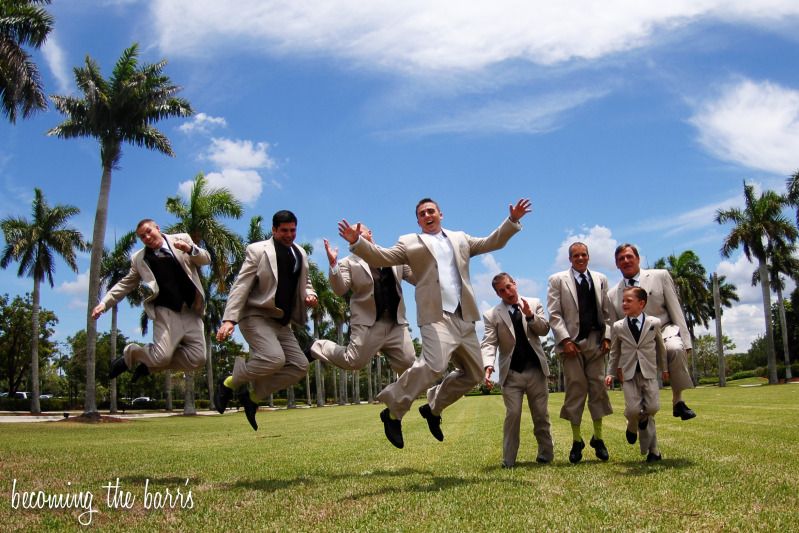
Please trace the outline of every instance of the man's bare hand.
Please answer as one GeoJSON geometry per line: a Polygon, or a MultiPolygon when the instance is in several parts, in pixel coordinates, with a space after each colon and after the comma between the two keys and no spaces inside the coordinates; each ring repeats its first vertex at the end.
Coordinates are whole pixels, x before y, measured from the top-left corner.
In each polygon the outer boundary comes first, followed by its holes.
{"type": "Polygon", "coordinates": [[[328,258],[329,264],[331,268],[334,267],[337,261],[338,249],[337,247],[332,247],[327,239],[323,239],[324,244],[326,253],[328,258]]]}
{"type": "Polygon", "coordinates": [[[91,313],[92,318],[96,320],[106,309],[106,308],[105,304],[101,302],[92,310],[92,315],[91,313]]]}
{"type": "Polygon", "coordinates": [[[342,238],[351,244],[353,244],[359,239],[360,233],[361,224],[359,222],[354,228],[343,218],[338,224],[338,228],[339,234],[342,238]]]}
{"type": "Polygon", "coordinates": [[[185,253],[189,253],[192,249],[192,245],[184,241],[175,239],[173,242],[173,246],[179,250],[185,253]]]}
{"type": "Polygon", "coordinates": [[[511,221],[515,223],[520,221],[521,218],[532,211],[532,205],[529,199],[522,198],[514,205],[509,205],[509,217],[511,221]]]}
{"type": "Polygon", "coordinates": [[[220,327],[217,332],[216,339],[221,342],[226,340],[231,337],[235,329],[235,324],[230,321],[224,321],[220,327]]]}

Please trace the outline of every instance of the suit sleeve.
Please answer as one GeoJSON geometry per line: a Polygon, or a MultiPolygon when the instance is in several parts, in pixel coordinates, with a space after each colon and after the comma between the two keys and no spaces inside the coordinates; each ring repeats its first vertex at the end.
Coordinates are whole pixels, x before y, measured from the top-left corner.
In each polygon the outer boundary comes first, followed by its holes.
{"type": "Polygon", "coordinates": [[[668,370],[668,366],[667,353],[664,341],[662,337],[660,326],[658,324],[657,328],[655,341],[656,343],[656,364],[659,364],[661,371],[668,370]]]}
{"type": "Polygon", "coordinates": [[[608,365],[607,374],[608,375],[616,376],[616,372],[619,367],[621,352],[621,338],[618,329],[619,325],[614,323],[611,328],[612,332],[611,337],[611,342],[610,357],[608,365]]]}
{"type": "Polygon", "coordinates": [[[415,286],[417,281],[415,276],[410,266],[406,264],[407,265],[402,265],[402,276],[404,280],[411,284],[415,286]]]}
{"type": "Polygon", "coordinates": [[[346,294],[351,287],[352,283],[351,276],[351,270],[349,261],[343,260],[338,262],[337,269],[330,269],[328,278],[332,289],[335,294],[339,296],[346,294]]]}
{"type": "Polygon", "coordinates": [[[106,309],[111,308],[124,298],[128,294],[137,288],[140,284],[141,278],[137,269],[132,264],[129,272],[117,283],[111,288],[101,300],[105,305],[106,309]]]}
{"type": "Polygon", "coordinates": [[[676,288],[672,278],[668,271],[663,271],[661,278],[663,280],[665,304],[668,311],[671,322],[679,327],[680,332],[680,336],[686,349],[692,349],[692,345],[690,336],[685,319],[683,311],[678,298],[676,288]]]}
{"type": "Polygon", "coordinates": [[[350,251],[356,254],[366,261],[370,266],[377,267],[385,267],[399,265],[403,265],[408,262],[405,244],[400,240],[393,246],[389,248],[382,248],[360,237],[357,241],[350,246],[350,251]]]}
{"type": "Polygon", "coordinates": [[[547,297],[547,307],[549,314],[549,324],[551,328],[556,346],[560,344],[563,340],[570,338],[562,312],[561,301],[561,282],[557,275],[549,277],[547,297]]]}
{"type": "Polygon", "coordinates": [[[231,321],[235,323],[239,322],[240,315],[243,309],[249,294],[257,280],[256,276],[259,260],[259,255],[254,246],[251,245],[246,248],[245,255],[245,259],[229,294],[223,317],[223,321],[231,321]]]}
{"type": "Polygon", "coordinates": [[[519,222],[514,223],[507,217],[500,226],[496,229],[487,237],[477,238],[466,235],[469,244],[470,256],[482,254],[503,248],[511,237],[521,230],[522,226],[519,222]]]}
{"type": "Polygon", "coordinates": [[[600,277],[601,289],[601,312],[604,319],[604,339],[611,340],[611,327],[613,323],[611,316],[611,306],[608,294],[608,281],[605,276],[600,277]]]}
{"type": "Polygon", "coordinates": [[[196,266],[203,266],[211,263],[211,258],[208,251],[196,245],[188,234],[183,233],[172,236],[173,240],[180,240],[192,246],[192,250],[187,255],[189,258],[190,262],[196,266]]]}
{"type": "Polygon", "coordinates": [[[481,342],[481,352],[484,368],[491,366],[496,369],[495,362],[498,345],[498,339],[496,329],[496,325],[490,312],[483,315],[484,327],[484,336],[481,342]]]}
{"type": "Polygon", "coordinates": [[[527,321],[527,328],[529,332],[536,336],[541,337],[546,335],[549,333],[550,327],[548,322],[545,316],[543,306],[540,302],[535,302],[533,318],[527,321]]]}

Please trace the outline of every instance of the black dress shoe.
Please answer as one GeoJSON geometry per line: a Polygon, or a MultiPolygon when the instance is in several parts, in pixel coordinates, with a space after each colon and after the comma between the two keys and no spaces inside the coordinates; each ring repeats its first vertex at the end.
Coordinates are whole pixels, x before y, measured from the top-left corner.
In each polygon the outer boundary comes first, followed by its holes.
{"type": "Polygon", "coordinates": [[[646,458],[646,462],[649,463],[659,461],[663,458],[661,454],[655,454],[651,452],[649,452],[646,458]]]}
{"type": "Polygon", "coordinates": [[[380,418],[384,425],[384,431],[387,438],[394,446],[400,449],[404,447],[404,443],[401,425],[401,420],[396,420],[391,418],[389,409],[385,408],[380,414],[380,418]]]}
{"type": "Polygon", "coordinates": [[[133,383],[137,382],[139,379],[148,375],[151,373],[148,367],[144,363],[140,363],[136,368],[133,373],[131,381],[133,383]]]}
{"type": "Polygon", "coordinates": [[[584,442],[582,440],[578,441],[574,441],[569,455],[569,461],[573,464],[580,462],[582,458],[582,451],[585,446],[584,442]]]}
{"type": "Polygon", "coordinates": [[[637,439],[637,433],[626,430],[626,438],[628,443],[632,445],[636,443],[637,439]]]}
{"type": "Polygon", "coordinates": [[[596,457],[602,461],[607,461],[609,458],[609,454],[607,449],[602,439],[596,439],[593,435],[589,443],[591,447],[595,449],[596,457]]]}
{"type": "Polygon", "coordinates": [[[547,464],[551,462],[551,459],[543,455],[538,455],[536,459],[536,462],[540,464],[547,464]]]}
{"type": "Polygon", "coordinates": [[[419,409],[421,416],[427,420],[429,430],[434,437],[439,441],[443,441],[444,437],[441,427],[442,418],[433,414],[429,404],[424,404],[419,409]]]}
{"type": "Polygon", "coordinates": [[[217,386],[215,391],[214,402],[216,410],[222,415],[225,411],[229,403],[233,397],[233,390],[224,385],[224,377],[218,381],[217,386]]]}
{"type": "Polygon", "coordinates": [[[125,362],[124,356],[119,356],[112,361],[109,374],[109,379],[115,379],[124,372],[130,369],[125,362]]]}
{"type": "Polygon", "coordinates": [[[684,401],[681,401],[676,403],[673,407],[673,416],[681,418],[681,420],[687,420],[697,417],[696,413],[686,405],[684,401]]]}
{"type": "Polygon", "coordinates": [[[638,429],[641,431],[645,431],[648,426],[649,422],[649,418],[647,417],[645,418],[640,418],[638,424],[638,429]]]}
{"type": "Polygon", "coordinates": [[[249,393],[248,389],[244,388],[238,395],[237,398],[244,410],[246,418],[249,423],[254,430],[257,431],[258,427],[256,420],[256,413],[258,409],[258,404],[251,399],[249,393]]]}

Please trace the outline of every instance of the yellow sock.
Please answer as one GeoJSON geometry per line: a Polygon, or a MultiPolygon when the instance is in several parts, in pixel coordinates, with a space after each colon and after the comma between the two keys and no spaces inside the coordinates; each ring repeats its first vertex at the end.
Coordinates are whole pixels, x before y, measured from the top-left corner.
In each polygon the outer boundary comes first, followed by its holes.
{"type": "Polygon", "coordinates": [[[582,439],[580,431],[580,426],[578,423],[577,425],[573,424],[572,423],[571,427],[573,435],[573,439],[576,443],[577,442],[581,441],[582,439]]]}
{"type": "Polygon", "coordinates": [[[228,388],[230,389],[234,389],[233,380],[232,374],[231,376],[229,376],[223,381],[223,385],[228,388]]]}
{"type": "Polygon", "coordinates": [[[393,415],[394,414],[389,411],[389,418],[392,420],[399,420],[393,415]]]}
{"type": "Polygon", "coordinates": [[[259,401],[259,400],[255,394],[254,390],[250,390],[249,392],[249,396],[252,401],[256,403],[259,401]]]}
{"type": "Polygon", "coordinates": [[[593,429],[595,438],[599,440],[602,440],[602,420],[601,418],[593,421],[593,429]]]}

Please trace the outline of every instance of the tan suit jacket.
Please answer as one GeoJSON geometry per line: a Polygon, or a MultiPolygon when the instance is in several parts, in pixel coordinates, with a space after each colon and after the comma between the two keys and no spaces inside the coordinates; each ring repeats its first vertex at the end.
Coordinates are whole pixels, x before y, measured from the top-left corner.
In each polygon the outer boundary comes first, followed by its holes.
{"type": "MultiPolygon", "coordinates": [[[[483,316],[485,331],[481,346],[482,358],[484,367],[492,366],[499,371],[499,384],[503,386],[508,375],[512,356],[516,342],[514,327],[506,305],[501,303],[486,312],[483,316]],[[497,354],[499,358],[499,368],[495,364],[497,354]]],[[[544,376],[550,376],[548,362],[539,337],[547,335],[550,329],[544,314],[543,306],[538,298],[519,297],[528,302],[533,311],[533,317],[530,321],[524,318],[526,324],[525,333],[534,351],[538,357],[544,376]]]]}
{"type": "Polygon", "coordinates": [[[616,369],[622,368],[624,381],[633,380],[637,363],[640,367],[642,376],[647,379],[657,379],[658,363],[663,370],[667,370],[666,349],[661,334],[661,321],[656,317],[645,314],[644,322],[639,339],[636,343],[625,317],[613,323],[612,330],[612,338],[608,374],[616,377],[616,369]]]}
{"type": "MultiPolygon", "coordinates": [[[[136,251],[131,258],[131,268],[127,275],[111,288],[106,294],[101,301],[107,309],[115,305],[123,298],[142,284],[146,287],[149,294],[144,300],[144,309],[149,319],[155,322],[156,317],[155,308],[153,302],[158,295],[159,288],[152,271],[144,258],[145,248],[136,251]]],[[[174,256],[184,271],[188,275],[196,290],[194,302],[191,307],[194,312],[201,317],[204,313],[205,305],[204,292],[197,267],[211,263],[210,254],[205,250],[195,246],[189,234],[182,233],[172,235],[162,234],[174,256]],[[175,241],[184,241],[192,246],[192,253],[185,253],[173,246],[175,241]]]]}
{"type": "MultiPolygon", "coordinates": [[[[549,321],[555,341],[555,351],[561,353],[563,349],[560,343],[565,339],[576,339],[579,333],[579,313],[577,285],[571,269],[551,275],[548,281],[547,308],[550,316],[549,321]]],[[[604,324],[603,338],[610,340],[610,326],[609,303],[607,294],[608,286],[608,281],[605,275],[588,269],[595,291],[596,301],[600,324],[604,324]]]]}
{"type": "MultiPolygon", "coordinates": [[[[692,345],[690,336],[674,283],[668,271],[661,269],[640,269],[639,285],[646,290],[648,294],[647,304],[644,311],[646,315],[657,317],[660,321],[662,330],[672,325],[679,327],[679,334],[685,348],[691,349],[692,345]]],[[[608,296],[610,301],[612,322],[621,319],[624,315],[622,308],[622,299],[624,287],[624,278],[618,284],[609,290],[608,296]]]]}
{"type": "MultiPolygon", "coordinates": [[[[268,318],[283,318],[284,311],[274,306],[277,287],[277,258],[274,240],[270,239],[251,244],[246,248],[245,259],[234,284],[230,292],[222,321],[240,322],[242,318],[249,316],[260,316],[268,318]]],[[[291,320],[300,325],[304,325],[307,320],[305,298],[309,295],[316,295],[308,275],[308,262],[307,255],[302,247],[294,245],[294,249],[299,252],[301,259],[300,273],[291,320]]]]}
{"type": "MultiPolygon", "coordinates": [[[[331,269],[329,276],[331,287],[338,296],[344,296],[349,290],[353,290],[350,300],[351,316],[350,323],[354,325],[361,325],[372,326],[376,320],[376,306],[374,294],[374,280],[370,266],[362,259],[356,255],[351,255],[339,261],[335,271],[331,269]]],[[[396,289],[400,297],[399,305],[397,311],[397,324],[407,325],[406,312],[400,283],[404,279],[413,284],[415,279],[410,268],[406,265],[391,267],[396,281],[396,289]]]]}
{"type": "MultiPolygon", "coordinates": [[[[434,237],[423,234],[408,234],[400,237],[397,243],[389,248],[383,248],[360,238],[349,248],[372,266],[378,267],[408,264],[417,280],[415,293],[418,326],[440,322],[443,318],[443,308],[437,261],[433,250],[426,240],[434,237]]],[[[443,230],[453,247],[455,262],[461,279],[462,289],[460,297],[462,320],[475,322],[481,318],[470,280],[469,266],[471,257],[503,248],[512,235],[521,230],[521,224],[506,218],[501,225],[488,236],[481,238],[473,237],[461,231],[443,230]]]]}

